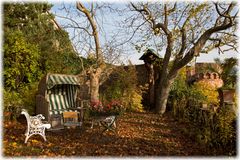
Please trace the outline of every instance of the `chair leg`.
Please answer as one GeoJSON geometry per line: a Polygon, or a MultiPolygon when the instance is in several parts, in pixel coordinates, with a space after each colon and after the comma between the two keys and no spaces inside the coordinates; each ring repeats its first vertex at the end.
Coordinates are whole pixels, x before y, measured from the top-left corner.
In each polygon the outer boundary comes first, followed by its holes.
{"type": "Polygon", "coordinates": [[[25,139],[25,142],[23,143],[27,143],[27,142],[29,138],[28,134],[25,139]]]}
{"type": "Polygon", "coordinates": [[[113,125],[113,127],[116,128],[116,122],[114,120],[113,125]]]}
{"type": "Polygon", "coordinates": [[[29,134],[29,132],[26,136],[25,141],[26,144],[28,140],[32,135],[35,135],[33,134],[29,134]]]}
{"type": "Polygon", "coordinates": [[[29,134],[29,130],[28,133],[25,133],[26,139],[25,137],[25,142],[23,143],[27,143],[28,139],[33,135],[37,135],[37,134],[43,137],[44,141],[47,141],[45,134],[45,129],[46,128],[42,129],[40,133],[35,133],[29,134]]]}
{"type": "Polygon", "coordinates": [[[93,128],[94,123],[92,119],[91,128],[92,130],[93,128]]]}
{"type": "Polygon", "coordinates": [[[46,139],[46,136],[44,135],[40,135],[43,137],[44,141],[48,141],[46,139]]]}
{"type": "Polygon", "coordinates": [[[40,135],[43,137],[44,141],[48,141],[46,139],[45,132],[45,128],[43,128],[40,134],[39,132],[39,136],[40,135]]]}
{"type": "Polygon", "coordinates": [[[103,133],[106,131],[111,131],[115,133],[116,126],[115,128],[116,125],[114,120],[113,122],[107,123],[109,122],[105,123],[106,122],[101,122],[101,124],[104,128],[102,132],[103,133]]]}

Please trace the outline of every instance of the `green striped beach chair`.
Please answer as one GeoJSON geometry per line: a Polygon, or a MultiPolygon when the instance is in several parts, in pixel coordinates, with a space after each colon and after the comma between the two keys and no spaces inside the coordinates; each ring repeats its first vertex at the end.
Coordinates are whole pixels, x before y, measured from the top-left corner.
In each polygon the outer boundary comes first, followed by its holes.
{"type": "Polygon", "coordinates": [[[40,81],[39,86],[39,88],[37,97],[37,101],[36,110],[37,114],[43,114],[46,118],[46,120],[50,122],[52,124],[52,128],[58,129],[62,129],[63,127],[63,123],[62,116],[63,112],[68,112],[70,111],[77,112],[77,94],[79,87],[80,84],[78,80],[78,77],[74,75],[54,74],[48,74],[40,81]]]}

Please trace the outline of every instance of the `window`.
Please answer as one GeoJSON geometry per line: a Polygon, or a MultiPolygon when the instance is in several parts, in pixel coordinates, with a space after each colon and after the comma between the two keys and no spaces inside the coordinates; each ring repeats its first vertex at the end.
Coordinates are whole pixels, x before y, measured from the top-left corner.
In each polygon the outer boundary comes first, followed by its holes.
{"type": "Polygon", "coordinates": [[[210,73],[206,73],[206,78],[209,79],[211,78],[211,74],[210,73]]]}
{"type": "Polygon", "coordinates": [[[213,76],[214,79],[217,79],[218,78],[216,73],[214,73],[213,76]]]}

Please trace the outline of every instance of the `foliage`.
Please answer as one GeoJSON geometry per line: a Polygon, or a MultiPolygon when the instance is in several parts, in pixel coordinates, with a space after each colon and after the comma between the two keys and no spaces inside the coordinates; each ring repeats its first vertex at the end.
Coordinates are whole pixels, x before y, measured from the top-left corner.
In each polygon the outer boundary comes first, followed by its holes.
{"type": "Polygon", "coordinates": [[[105,115],[105,116],[108,115],[118,115],[123,113],[125,109],[123,106],[121,101],[117,100],[113,100],[108,103],[104,105],[104,104],[100,101],[91,102],[90,107],[90,115],[94,116],[105,115]]]}
{"type": "Polygon", "coordinates": [[[211,68],[211,70],[217,72],[222,80],[223,80],[224,84],[223,88],[234,88],[235,90],[237,79],[237,67],[236,69],[237,63],[237,58],[232,57],[230,58],[226,58],[222,61],[218,58],[215,59],[215,63],[219,65],[221,69],[221,71],[219,71],[213,68],[211,68]]]}
{"type": "Polygon", "coordinates": [[[169,106],[172,107],[173,114],[179,118],[183,118],[189,114],[188,111],[191,112],[192,108],[187,108],[188,103],[190,100],[190,103],[200,103],[198,102],[203,101],[207,98],[202,94],[201,89],[202,88],[197,88],[193,86],[188,86],[186,82],[186,69],[185,67],[181,69],[178,75],[174,81],[173,86],[172,84],[171,89],[168,102],[169,102],[169,106]]]}
{"type": "Polygon", "coordinates": [[[114,99],[119,99],[123,104],[127,110],[138,111],[143,111],[143,107],[141,103],[142,101],[142,95],[141,91],[137,85],[137,77],[135,67],[130,64],[130,65],[126,67],[122,66],[118,67],[113,71],[112,76],[110,74],[110,81],[107,81],[104,85],[103,83],[103,88],[101,92],[104,100],[108,101],[114,99]]]}
{"type": "Polygon", "coordinates": [[[80,57],[76,55],[78,54],[75,52],[69,39],[69,37],[66,31],[59,29],[61,30],[55,30],[55,29],[51,31],[53,35],[50,38],[46,35],[50,33],[43,33],[47,36],[40,40],[41,44],[41,46],[40,44],[42,56],[41,65],[45,68],[45,72],[51,72],[65,74],[79,74],[82,70],[83,65],[87,65],[82,61],[86,60],[80,57]]]}
{"type": "Polygon", "coordinates": [[[28,110],[29,114],[35,114],[35,104],[36,98],[35,98],[37,90],[37,82],[36,82],[21,88],[18,92],[7,90],[5,87],[3,96],[4,100],[4,112],[10,112],[10,117],[5,117],[9,120],[16,120],[16,118],[20,116],[21,109],[23,108],[28,110]]]}
{"type": "Polygon", "coordinates": [[[3,107],[4,115],[4,119],[5,121],[9,121],[16,120],[17,116],[18,116],[21,109],[22,109],[21,107],[23,103],[21,97],[21,95],[19,93],[11,91],[6,91],[5,88],[3,93],[4,109],[3,107]]]}
{"type": "Polygon", "coordinates": [[[194,91],[195,89],[199,91],[199,94],[203,95],[205,98],[206,96],[205,100],[202,100],[202,103],[207,103],[205,104],[211,105],[209,104],[217,105],[219,104],[218,93],[216,90],[216,87],[211,85],[212,84],[205,82],[207,81],[198,81],[200,82],[196,82],[193,86],[194,91]]]}
{"type": "Polygon", "coordinates": [[[8,90],[13,91],[17,91],[28,84],[37,81],[41,74],[40,65],[39,67],[38,61],[40,57],[39,56],[39,51],[37,46],[32,44],[28,43],[21,32],[20,31],[17,31],[13,32],[6,32],[5,34],[4,47],[4,85],[8,90]]]}
{"type": "Polygon", "coordinates": [[[203,103],[212,104],[219,107],[218,98],[218,94],[215,87],[203,81],[198,82],[191,86],[187,85],[185,80],[185,71],[181,70],[179,75],[175,80],[170,92],[169,103],[168,105],[172,107],[173,115],[176,118],[180,121],[185,121],[190,123],[195,127],[187,129],[187,133],[193,137],[199,143],[206,146],[213,152],[219,152],[215,154],[219,154],[236,155],[236,114],[233,109],[230,108],[234,106],[228,106],[224,108],[219,108],[218,111],[211,110],[211,107],[206,110],[201,109],[203,103]]]}
{"type": "Polygon", "coordinates": [[[188,101],[190,101],[194,103],[204,103],[218,105],[218,93],[215,86],[212,86],[211,84],[204,81],[200,81],[193,84],[195,85],[188,86],[190,85],[187,85],[186,76],[186,69],[185,67],[181,69],[178,75],[174,81],[173,85],[171,86],[170,97],[171,98],[172,98],[174,102],[176,99],[177,103],[177,106],[180,107],[181,102],[186,103],[182,105],[185,106],[186,106],[188,101]]]}
{"type": "MultiPolygon", "coordinates": [[[[4,55],[4,98],[7,102],[3,104],[6,109],[10,107],[14,110],[20,106],[26,108],[33,113],[35,105],[35,94],[37,90],[38,81],[39,81],[43,74],[50,72],[54,73],[77,74],[83,69],[81,64],[86,63],[84,59],[80,59],[76,54],[69,39],[67,32],[54,26],[54,16],[49,11],[53,5],[46,3],[27,3],[23,2],[21,3],[4,3],[3,7],[4,19],[3,23],[4,25],[4,45],[3,43],[4,55]]],[[[15,118],[18,115],[14,115],[15,118]]]]}
{"type": "Polygon", "coordinates": [[[180,70],[178,75],[174,81],[173,85],[171,87],[170,95],[174,97],[179,100],[181,99],[185,99],[186,98],[185,95],[187,94],[188,90],[188,86],[186,84],[186,68],[184,68],[180,70]]]}
{"type": "Polygon", "coordinates": [[[24,32],[35,32],[34,29],[35,26],[38,26],[40,30],[38,31],[42,32],[43,30],[42,26],[50,24],[52,22],[47,22],[48,17],[51,15],[47,14],[49,10],[53,6],[47,3],[4,3],[4,17],[5,15],[4,23],[5,29],[11,29],[24,30],[24,32]],[[43,14],[38,14],[41,13],[43,14]]]}
{"type": "Polygon", "coordinates": [[[198,117],[197,122],[195,119],[195,126],[199,126],[195,129],[196,139],[199,143],[201,143],[213,151],[216,152],[223,154],[230,155],[235,155],[236,153],[236,114],[231,108],[231,106],[226,106],[228,107],[224,107],[220,108],[219,112],[198,111],[198,117]],[[202,117],[201,118],[202,114],[206,115],[202,117]]]}
{"type": "Polygon", "coordinates": [[[37,45],[40,51],[39,53],[40,57],[39,64],[43,73],[52,72],[58,73],[73,74],[78,74],[82,69],[81,63],[81,59],[77,56],[72,46],[67,32],[57,27],[54,20],[54,16],[49,12],[52,6],[51,4],[45,3],[4,3],[4,31],[20,30],[28,42],[37,45]]]}
{"type": "Polygon", "coordinates": [[[26,109],[29,113],[31,115],[35,114],[36,97],[36,96],[38,89],[38,82],[33,82],[35,83],[31,83],[28,87],[21,90],[20,93],[22,101],[22,107],[23,105],[25,110],[26,109]]]}
{"type": "Polygon", "coordinates": [[[217,113],[216,120],[216,124],[215,129],[213,133],[214,135],[214,139],[212,139],[212,143],[216,144],[220,148],[224,148],[225,152],[228,152],[229,155],[236,154],[236,150],[235,152],[236,146],[236,131],[237,127],[236,120],[237,120],[236,113],[231,107],[234,107],[232,106],[226,106],[222,108],[221,109],[219,113],[217,113]]]}
{"type": "Polygon", "coordinates": [[[125,104],[127,107],[128,105],[127,110],[132,111],[144,112],[143,111],[142,98],[142,94],[138,93],[141,91],[133,91],[129,93],[130,97],[126,97],[124,98],[123,96],[123,101],[124,99],[123,104],[125,104]]]}

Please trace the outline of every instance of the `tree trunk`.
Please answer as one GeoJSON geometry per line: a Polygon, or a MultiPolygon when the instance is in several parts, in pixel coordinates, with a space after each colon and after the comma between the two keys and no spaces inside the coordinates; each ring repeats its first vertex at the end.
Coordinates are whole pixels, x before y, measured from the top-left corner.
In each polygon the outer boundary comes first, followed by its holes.
{"type": "Polygon", "coordinates": [[[154,72],[154,68],[153,64],[151,64],[149,70],[149,95],[150,109],[151,111],[154,107],[155,95],[155,89],[154,84],[155,86],[154,72]]]}
{"type": "Polygon", "coordinates": [[[145,67],[147,68],[148,74],[148,82],[149,86],[148,93],[148,98],[147,102],[149,103],[149,109],[151,110],[155,108],[155,79],[154,72],[154,68],[153,64],[146,62],[145,63],[145,67]]]}
{"type": "Polygon", "coordinates": [[[102,71],[102,69],[100,68],[96,68],[98,69],[94,69],[90,70],[90,98],[91,102],[95,102],[99,101],[99,90],[100,82],[100,78],[102,71]]]}
{"type": "Polygon", "coordinates": [[[164,114],[166,110],[166,107],[169,94],[171,85],[174,79],[168,80],[170,79],[165,79],[161,82],[163,83],[156,83],[157,87],[156,85],[155,101],[156,100],[155,104],[156,106],[155,105],[156,111],[157,113],[164,114]]]}
{"type": "Polygon", "coordinates": [[[93,10],[88,10],[81,2],[77,2],[76,5],[78,10],[85,14],[91,26],[92,32],[91,34],[85,27],[85,29],[83,30],[87,31],[88,35],[90,33],[90,36],[93,36],[95,44],[95,49],[97,64],[97,68],[90,68],[90,100],[95,102],[98,101],[99,101],[99,94],[100,78],[101,74],[104,69],[105,65],[104,64],[103,57],[100,44],[99,35],[97,24],[94,18],[94,15],[93,10]]]}

